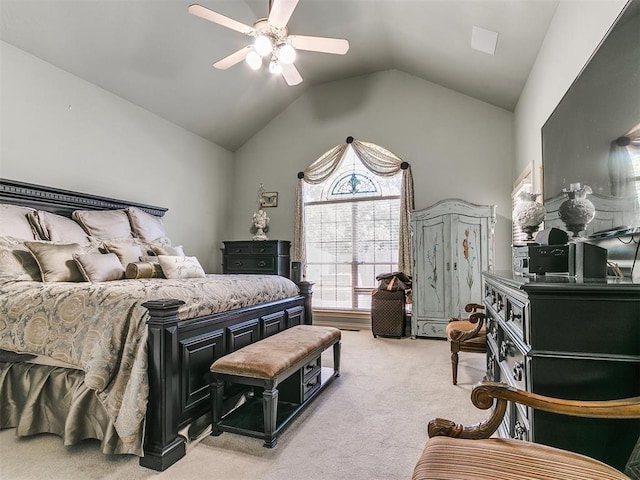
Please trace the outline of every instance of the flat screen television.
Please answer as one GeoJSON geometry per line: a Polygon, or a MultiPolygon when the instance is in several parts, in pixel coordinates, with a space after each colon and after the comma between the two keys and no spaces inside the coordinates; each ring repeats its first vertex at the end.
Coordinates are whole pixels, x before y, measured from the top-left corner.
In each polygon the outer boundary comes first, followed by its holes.
{"type": "Polygon", "coordinates": [[[595,205],[596,213],[594,220],[588,224],[584,236],[608,235],[613,232],[627,232],[640,231],[640,126],[640,0],[630,0],[597,49],[543,126],[542,134],[543,196],[547,213],[545,227],[565,228],[558,215],[559,205],[567,198],[562,189],[571,189],[572,184],[588,185],[593,193],[587,196],[595,205]]]}

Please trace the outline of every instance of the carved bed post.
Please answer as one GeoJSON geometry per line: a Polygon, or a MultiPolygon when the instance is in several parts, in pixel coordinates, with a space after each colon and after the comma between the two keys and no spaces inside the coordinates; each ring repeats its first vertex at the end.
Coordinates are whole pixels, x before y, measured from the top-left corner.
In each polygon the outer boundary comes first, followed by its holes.
{"type": "Polygon", "coordinates": [[[146,416],[144,450],[144,457],[140,457],[140,465],[159,471],[163,471],[185,455],[186,451],[185,439],[178,436],[179,395],[178,322],[177,311],[184,301],[166,299],[149,301],[142,305],[149,310],[150,318],[147,322],[148,330],[148,358],[149,396],[146,416]]]}
{"type": "Polygon", "coordinates": [[[305,324],[312,324],[312,300],[313,288],[314,282],[302,281],[297,284],[300,293],[304,298],[304,310],[305,324]]]}

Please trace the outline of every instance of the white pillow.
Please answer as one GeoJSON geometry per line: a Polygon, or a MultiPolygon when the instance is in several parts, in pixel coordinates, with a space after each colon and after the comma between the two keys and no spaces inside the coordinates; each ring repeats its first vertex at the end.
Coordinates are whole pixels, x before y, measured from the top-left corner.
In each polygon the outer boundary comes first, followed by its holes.
{"type": "Polygon", "coordinates": [[[145,212],[142,210],[135,207],[128,207],[126,210],[130,221],[132,230],[135,236],[143,241],[152,242],[156,240],[167,236],[162,218],[145,212]]]}
{"type": "Polygon", "coordinates": [[[34,240],[37,238],[31,224],[28,219],[28,214],[36,211],[30,208],[8,204],[0,204],[0,236],[5,237],[11,237],[28,240],[34,240]]]}
{"type": "Polygon", "coordinates": [[[99,253],[91,253],[82,255],[74,254],[73,257],[82,275],[86,281],[95,282],[102,282],[123,279],[125,274],[125,270],[116,254],[112,253],[103,254],[99,253]]]}
{"type": "Polygon", "coordinates": [[[171,279],[200,278],[205,278],[205,273],[196,257],[159,255],[158,258],[164,274],[166,278],[171,279]]]}
{"type": "Polygon", "coordinates": [[[127,213],[123,210],[107,210],[103,211],[77,210],[72,213],[72,218],[81,225],[84,230],[90,235],[99,239],[108,239],[124,237],[132,237],[131,227],[127,213]]]}

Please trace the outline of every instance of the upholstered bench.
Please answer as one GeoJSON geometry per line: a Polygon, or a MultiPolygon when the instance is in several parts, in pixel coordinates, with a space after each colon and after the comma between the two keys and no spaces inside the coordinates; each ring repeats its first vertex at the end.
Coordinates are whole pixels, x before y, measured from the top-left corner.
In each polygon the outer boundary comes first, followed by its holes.
{"type": "Polygon", "coordinates": [[[212,435],[218,435],[226,431],[265,439],[264,446],[270,448],[276,446],[278,433],[332,380],[340,374],[340,346],[341,332],[337,328],[306,325],[298,325],[261,340],[216,360],[211,367],[212,379],[211,383],[212,413],[212,435]],[[224,388],[226,382],[264,388],[260,396],[259,392],[241,405],[222,416],[224,388]],[[333,370],[321,367],[321,353],[333,345],[333,370]]]}

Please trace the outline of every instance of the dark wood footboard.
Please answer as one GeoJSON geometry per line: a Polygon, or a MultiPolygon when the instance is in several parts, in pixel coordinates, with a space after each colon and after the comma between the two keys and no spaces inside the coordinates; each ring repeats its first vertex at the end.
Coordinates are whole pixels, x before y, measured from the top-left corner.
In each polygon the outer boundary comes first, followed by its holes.
{"type": "Polygon", "coordinates": [[[150,315],[148,322],[149,399],[146,417],[144,456],[140,458],[140,465],[162,472],[186,454],[186,439],[178,435],[179,431],[204,415],[210,414],[209,386],[210,366],[216,359],[256,341],[295,325],[311,323],[311,285],[301,285],[301,295],[295,297],[195,319],[179,320],[176,313],[183,302],[175,300],[165,300],[151,301],[144,304],[150,315]]]}

